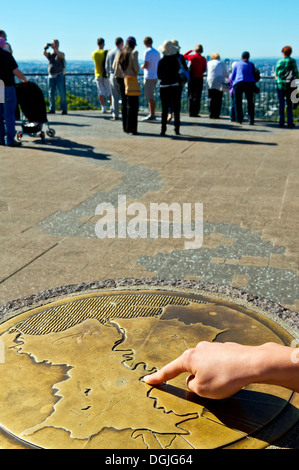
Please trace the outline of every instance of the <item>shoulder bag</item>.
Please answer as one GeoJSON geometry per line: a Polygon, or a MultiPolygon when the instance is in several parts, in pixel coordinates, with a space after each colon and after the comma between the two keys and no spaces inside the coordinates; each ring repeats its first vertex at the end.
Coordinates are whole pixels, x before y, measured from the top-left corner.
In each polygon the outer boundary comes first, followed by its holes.
{"type": "Polygon", "coordinates": [[[125,89],[125,94],[128,96],[139,96],[141,93],[140,86],[138,81],[137,76],[126,76],[124,77],[125,89]]]}

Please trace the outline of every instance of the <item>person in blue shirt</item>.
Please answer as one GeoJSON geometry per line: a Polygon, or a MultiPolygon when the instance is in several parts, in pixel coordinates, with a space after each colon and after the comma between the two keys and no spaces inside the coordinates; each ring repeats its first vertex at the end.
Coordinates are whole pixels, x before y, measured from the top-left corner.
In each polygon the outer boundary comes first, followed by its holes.
{"type": "Polygon", "coordinates": [[[248,51],[243,52],[241,60],[236,63],[233,69],[231,76],[231,80],[233,85],[234,95],[234,101],[236,121],[241,124],[242,124],[244,116],[243,117],[242,100],[243,94],[245,94],[247,100],[248,106],[248,116],[250,124],[253,125],[254,123],[254,95],[256,84],[255,76],[254,75],[255,71],[255,67],[253,63],[249,61],[250,55],[248,51]]]}

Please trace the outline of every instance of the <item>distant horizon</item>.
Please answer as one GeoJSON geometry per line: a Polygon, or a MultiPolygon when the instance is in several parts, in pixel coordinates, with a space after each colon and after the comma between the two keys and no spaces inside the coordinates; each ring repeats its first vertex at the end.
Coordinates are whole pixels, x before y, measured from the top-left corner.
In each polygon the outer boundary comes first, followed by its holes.
{"type": "MultiPolygon", "coordinates": [[[[253,60],[259,59],[257,60],[268,59],[277,60],[281,58],[280,56],[258,56],[254,57],[250,57],[251,62],[253,60]]],[[[28,58],[30,59],[19,59],[18,62],[43,62],[47,65],[47,62],[45,58],[37,59],[32,59],[28,58]]],[[[70,62],[77,62],[75,61],[82,62],[89,62],[93,63],[93,59],[67,59],[67,56],[65,61],[70,62]]],[[[235,57],[232,57],[227,56],[219,60],[223,60],[228,59],[235,60],[239,58],[235,57]]],[[[299,56],[292,56],[295,60],[299,60],[299,56]]],[[[208,55],[203,54],[205,58],[206,57],[210,54],[206,54],[208,55]]],[[[142,61],[142,58],[138,60],[142,61]]]]}

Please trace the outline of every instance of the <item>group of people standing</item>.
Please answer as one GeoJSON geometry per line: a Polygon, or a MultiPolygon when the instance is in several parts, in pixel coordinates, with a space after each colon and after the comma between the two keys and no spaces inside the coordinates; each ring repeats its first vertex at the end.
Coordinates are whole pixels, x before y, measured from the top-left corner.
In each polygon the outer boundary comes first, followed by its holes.
{"type": "Polygon", "coordinates": [[[203,78],[206,71],[206,59],[200,54],[204,51],[201,45],[196,46],[195,51],[189,51],[184,55],[180,54],[180,47],[177,40],[166,41],[156,50],[153,46],[153,40],[148,35],[143,41],[146,48],[143,59],[143,64],[139,66],[136,38],[131,36],[124,42],[120,37],[115,40],[115,49],[108,52],[104,50],[104,38],[97,39],[98,49],[91,54],[95,64],[95,78],[102,112],[106,112],[106,96],[111,102],[112,120],[117,120],[119,116],[119,100],[122,102],[123,131],[129,133],[137,135],[139,100],[140,91],[132,94],[126,90],[126,83],[131,76],[137,78],[141,67],[144,73],[144,97],[148,102],[149,114],[141,120],[148,121],[155,120],[155,91],[159,79],[160,81],[160,94],[162,109],[161,136],[165,135],[168,124],[174,115],[174,129],[177,136],[180,132],[180,113],[182,89],[188,79],[184,75],[182,67],[190,77],[188,86],[189,90],[190,116],[198,116],[199,112],[203,85],[203,78]],[[188,71],[187,60],[191,65],[188,71]]]}
{"type": "MultiPolygon", "coordinates": [[[[148,121],[155,120],[155,91],[159,79],[160,82],[160,95],[162,108],[160,136],[166,136],[167,126],[173,118],[175,135],[180,135],[180,120],[181,98],[183,88],[188,82],[189,113],[190,117],[199,117],[204,78],[207,73],[207,83],[210,102],[210,118],[216,119],[220,117],[222,101],[224,91],[230,91],[232,102],[231,120],[241,124],[244,118],[242,101],[244,93],[248,103],[248,115],[250,124],[254,125],[254,95],[259,92],[256,84],[259,79],[258,71],[250,60],[250,52],[244,51],[240,60],[233,63],[231,71],[229,75],[218,53],[213,53],[208,63],[203,54],[203,47],[200,43],[184,54],[180,53],[178,40],[166,41],[156,50],[153,46],[153,40],[148,35],[143,41],[146,48],[141,66],[139,64],[136,38],[131,36],[125,41],[119,36],[115,41],[115,48],[109,51],[105,49],[105,41],[100,37],[97,42],[98,49],[91,54],[95,65],[95,79],[102,111],[106,113],[106,100],[108,95],[110,101],[113,121],[119,119],[119,101],[123,102],[121,108],[123,129],[126,133],[137,135],[140,88],[138,81],[140,67],[144,73],[144,94],[149,106],[149,114],[141,120],[148,121]]],[[[20,145],[14,140],[15,132],[15,118],[16,98],[14,78],[16,76],[23,81],[28,81],[13,58],[11,45],[7,42],[6,33],[1,29],[0,34],[0,84],[4,82],[5,94],[4,103],[0,103],[0,145],[5,145],[4,137],[6,136],[7,145],[20,145]]],[[[285,123],[285,106],[287,110],[287,124],[289,128],[294,128],[292,98],[294,80],[299,78],[296,61],[291,57],[292,49],[289,45],[282,49],[283,58],[276,63],[276,75],[279,104],[279,124],[282,128],[285,123]]],[[[62,114],[67,114],[65,78],[66,63],[64,53],[59,50],[59,40],[53,40],[51,44],[45,44],[44,55],[48,59],[49,79],[49,113],[55,113],[55,94],[57,89],[60,95],[62,114]],[[50,46],[54,51],[49,52],[50,46]]]]}
{"type": "MultiPolygon", "coordinates": [[[[153,46],[153,41],[151,37],[145,37],[144,42],[146,49],[144,56],[144,63],[139,67],[136,38],[130,37],[124,42],[122,38],[117,38],[115,42],[116,47],[110,52],[104,50],[104,39],[100,38],[98,42],[98,50],[93,53],[92,57],[95,63],[95,75],[102,112],[106,112],[105,97],[110,97],[113,120],[117,120],[119,116],[119,101],[122,101],[123,130],[128,133],[137,134],[139,99],[140,90],[133,93],[126,91],[126,82],[129,77],[137,77],[141,67],[144,72],[144,94],[149,106],[149,114],[141,120],[146,121],[155,120],[155,90],[159,79],[160,83],[160,96],[162,108],[161,121],[161,136],[166,135],[167,125],[174,116],[174,130],[176,135],[180,135],[180,119],[181,97],[183,88],[188,81],[189,117],[199,117],[204,79],[206,73],[209,99],[209,117],[217,120],[220,116],[224,90],[230,92],[231,98],[231,121],[242,124],[244,118],[243,113],[243,95],[245,95],[248,106],[248,115],[249,123],[253,126],[255,118],[255,94],[260,92],[256,85],[259,80],[259,72],[251,61],[249,52],[243,52],[240,60],[233,63],[229,74],[218,53],[212,53],[209,62],[203,55],[203,46],[198,44],[192,49],[181,55],[179,43],[175,40],[166,41],[156,50],[153,46]]],[[[284,115],[285,105],[287,108],[287,123],[289,128],[294,128],[291,97],[291,81],[299,77],[296,62],[291,56],[292,50],[289,45],[282,49],[283,59],[277,62],[276,73],[280,117],[279,124],[282,128],[285,120],[284,115]]]]}

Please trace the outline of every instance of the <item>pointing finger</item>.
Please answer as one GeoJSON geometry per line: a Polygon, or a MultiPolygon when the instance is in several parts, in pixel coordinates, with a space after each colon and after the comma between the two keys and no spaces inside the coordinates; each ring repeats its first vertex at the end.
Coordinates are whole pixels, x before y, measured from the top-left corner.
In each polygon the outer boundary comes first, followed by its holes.
{"type": "Polygon", "coordinates": [[[184,360],[182,356],[181,356],[176,359],[170,363],[161,368],[158,372],[145,376],[144,379],[145,382],[152,385],[156,385],[166,381],[174,378],[182,373],[187,371],[187,370],[184,364],[184,360]]]}

